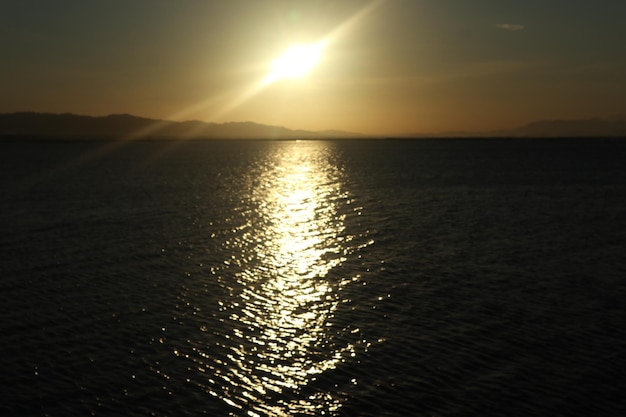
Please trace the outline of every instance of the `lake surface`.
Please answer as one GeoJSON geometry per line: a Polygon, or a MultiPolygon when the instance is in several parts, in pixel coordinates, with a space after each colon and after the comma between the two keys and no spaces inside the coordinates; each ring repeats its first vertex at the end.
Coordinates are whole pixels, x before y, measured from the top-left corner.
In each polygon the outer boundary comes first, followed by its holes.
{"type": "Polygon", "coordinates": [[[626,416],[626,140],[472,140],[359,141],[53,142],[0,143],[0,314],[2,389],[1,415],[29,416],[230,416],[626,416]]]}

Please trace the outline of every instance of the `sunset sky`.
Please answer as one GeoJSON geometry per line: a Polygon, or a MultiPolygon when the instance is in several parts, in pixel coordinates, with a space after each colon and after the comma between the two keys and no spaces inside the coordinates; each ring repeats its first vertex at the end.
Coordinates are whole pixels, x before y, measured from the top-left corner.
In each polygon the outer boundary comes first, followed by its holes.
{"type": "Polygon", "coordinates": [[[512,128],[535,120],[607,117],[626,112],[626,0],[515,0],[388,0],[384,1],[190,0],[0,0],[0,112],[28,111],[98,115],[126,113],[153,118],[215,122],[246,121],[311,130],[338,129],[369,134],[390,134],[512,128]],[[270,66],[289,46],[323,43],[319,61],[300,78],[269,79],[270,66]]]}

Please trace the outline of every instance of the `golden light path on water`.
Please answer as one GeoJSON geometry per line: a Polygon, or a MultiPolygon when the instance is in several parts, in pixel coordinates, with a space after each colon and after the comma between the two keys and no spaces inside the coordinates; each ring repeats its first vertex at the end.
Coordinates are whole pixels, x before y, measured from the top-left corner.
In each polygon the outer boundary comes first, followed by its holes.
{"type": "Polygon", "coordinates": [[[194,351],[196,366],[207,378],[197,384],[209,393],[249,416],[331,415],[341,407],[341,399],[328,390],[312,387],[320,376],[356,355],[359,329],[344,329],[333,320],[341,298],[341,290],[359,276],[328,274],[343,263],[359,246],[345,232],[345,214],[340,213],[339,206],[346,207],[348,196],[342,189],[342,171],[330,162],[330,144],[326,142],[283,142],[267,157],[257,177],[251,180],[249,193],[250,209],[246,211],[247,220],[224,245],[226,253],[233,254],[215,274],[230,295],[219,301],[218,330],[207,328],[202,329],[218,339],[217,346],[196,345],[194,351]]]}
{"type": "MultiPolygon", "coordinates": [[[[341,219],[336,217],[333,202],[337,197],[337,179],[328,177],[333,174],[315,164],[320,162],[311,153],[310,144],[296,144],[280,159],[279,164],[262,179],[256,195],[267,223],[257,254],[261,263],[259,270],[247,270],[242,273],[242,279],[247,283],[254,284],[260,272],[271,276],[258,289],[253,286],[242,295],[247,305],[242,311],[249,318],[242,318],[246,324],[258,325],[263,329],[257,343],[265,348],[260,356],[270,360],[260,368],[277,378],[260,378],[253,384],[264,394],[284,388],[296,390],[313,376],[333,367],[352,346],[347,346],[330,357],[319,360],[313,359],[317,346],[325,341],[326,322],[336,307],[337,300],[332,287],[323,277],[343,260],[338,239],[344,227],[341,219]],[[335,255],[325,259],[330,254],[335,255]]],[[[291,412],[311,405],[298,402],[288,407],[291,412]]],[[[250,371],[243,361],[238,364],[243,372],[250,371]]],[[[276,408],[275,413],[280,414],[281,410],[276,408]]]]}

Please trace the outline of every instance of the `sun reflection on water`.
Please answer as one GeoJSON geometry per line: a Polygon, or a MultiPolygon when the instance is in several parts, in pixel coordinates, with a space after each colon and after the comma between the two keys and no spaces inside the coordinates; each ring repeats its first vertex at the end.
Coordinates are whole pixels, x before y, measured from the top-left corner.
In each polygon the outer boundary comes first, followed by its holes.
{"type": "MultiPolygon", "coordinates": [[[[247,220],[225,244],[232,255],[218,275],[230,296],[220,301],[220,312],[215,317],[219,323],[218,329],[205,328],[218,342],[214,349],[197,343],[194,349],[196,367],[208,377],[200,386],[229,405],[251,415],[268,415],[273,416],[334,414],[341,405],[341,400],[327,390],[310,387],[323,373],[333,370],[356,354],[355,337],[342,337],[347,330],[335,324],[334,316],[341,300],[340,291],[355,278],[328,273],[342,264],[354,250],[344,224],[347,195],[342,189],[342,171],[330,161],[329,144],[324,142],[292,142],[281,144],[262,166],[257,176],[251,180],[248,198],[247,220]]],[[[358,333],[358,329],[350,329],[349,333],[358,333]]]]}

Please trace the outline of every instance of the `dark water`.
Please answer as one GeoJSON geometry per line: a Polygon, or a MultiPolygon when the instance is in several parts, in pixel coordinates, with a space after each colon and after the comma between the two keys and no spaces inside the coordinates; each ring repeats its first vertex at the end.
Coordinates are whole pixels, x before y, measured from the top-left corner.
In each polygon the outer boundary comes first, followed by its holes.
{"type": "Polygon", "coordinates": [[[37,416],[95,415],[100,416],[280,416],[303,415],[358,416],[626,416],[626,140],[445,140],[441,141],[262,142],[13,143],[1,143],[0,243],[2,415],[37,416]]]}

